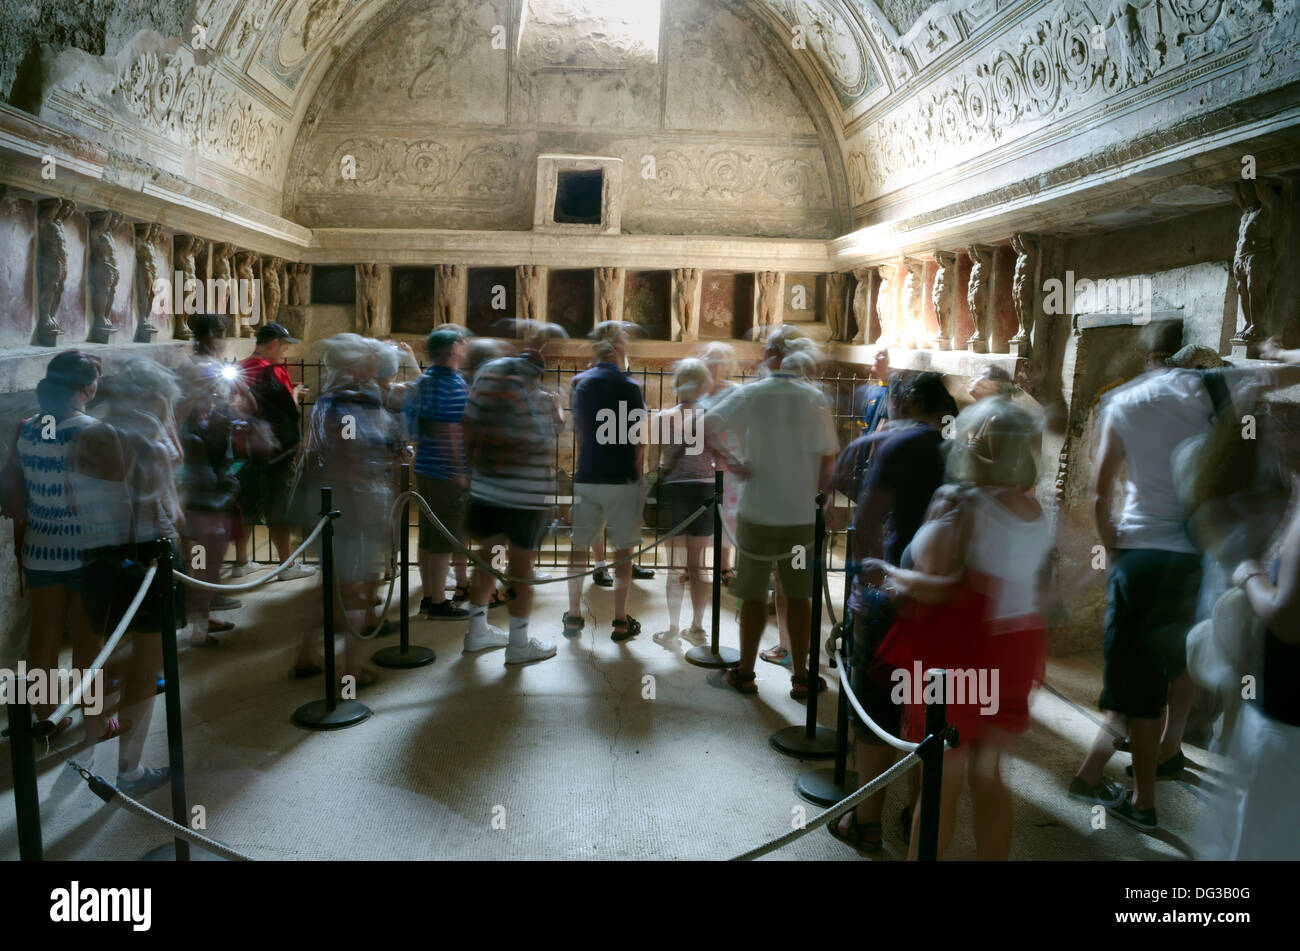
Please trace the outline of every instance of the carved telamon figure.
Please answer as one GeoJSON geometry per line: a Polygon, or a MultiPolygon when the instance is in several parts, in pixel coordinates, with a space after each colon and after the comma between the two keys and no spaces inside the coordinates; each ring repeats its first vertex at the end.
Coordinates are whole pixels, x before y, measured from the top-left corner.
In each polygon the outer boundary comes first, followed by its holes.
{"type": "Polygon", "coordinates": [[[545,270],[539,265],[520,265],[516,267],[518,311],[521,320],[540,321],[542,287],[545,270]]]}
{"type": "Polygon", "coordinates": [[[134,230],[135,274],[136,330],[134,338],[136,342],[151,342],[159,330],[151,322],[154,304],[154,285],[157,278],[157,260],[154,252],[162,232],[159,224],[137,224],[134,230]]]}
{"type": "Polygon", "coordinates": [[[621,320],[621,297],[624,269],[616,267],[603,267],[597,269],[598,306],[597,321],[601,322],[621,320]]]}
{"type": "Polygon", "coordinates": [[[1266,181],[1245,180],[1235,186],[1235,200],[1241,211],[1238,240],[1234,256],[1234,277],[1244,320],[1244,328],[1235,338],[1243,342],[1258,340],[1265,332],[1268,296],[1275,264],[1274,236],[1281,218],[1282,193],[1266,181]]]}
{"type": "Polygon", "coordinates": [[[465,266],[456,264],[438,264],[435,291],[435,325],[446,323],[456,323],[457,304],[460,294],[460,286],[465,274],[465,266]]]}
{"type": "MultiPolygon", "coordinates": [[[[235,250],[233,244],[222,242],[212,244],[208,276],[213,281],[212,300],[207,301],[209,307],[223,313],[230,313],[235,311],[232,301],[237,297],[233,280],[234,276],[233,257],[235,250]]],[[[234,322],[235,336],[242,336],[242,324],[237,317],[234,322]]],[[[176,321],[178,326],[183,321],[176,321]]]]}
{"type": "Polygon", "coordinates": [[[672,317],[671,339],[689,341],[697,339],[699,327],[698,296],[702,272],[697,268],[681,268],[673,271],[673,279],[675,307],[672,317]]]}
{"type": "Polygon", "coordinates": [[[841,272],[832,272],[827,275],[826,280],[827,299],[826,314],[830,341],[841,341],[846,339],[847,332],[845,309],[847,285],[847,275],[841,272]]]}
{"type": "Polygon", "coordinates": [[[121,225],[122,215],[110,211],[97,213],[89,216],[91,311],[92,322],[88,338],[91,342],[110,343],[116,330],[112,323],[112,308],[120,276],[114,233],[121,225]]]}
{"type": "Polygon", "coordinates": [[[897,278],[897,265],[879,265],[877,269],[879,284],[876,296],[876,315],[880,333],[879,340],[896,343],[894,317],[894,300],[895,292],[894,285],[897,278]]]}
{"type": "Polygon", "coordinates": [[[255,273],[255,266],[260,256],[254,252],[244,251],[236,254],[234,259],[236,276],[239,283],[237,288],[233,292],[235,305],[232,309],[243,311],[244,303],[244,293],[243,288],[249,288],[252,303],[247,314],[241,314],[241,318],[251,318],[246,321],[247,325],[252,326],[253,322],[251,316],[257,305],[257,299],[254,291],[257,287],[255,273]]]}
{"type": "Polygon", "coordinates": [[[1033,235],[1025,233],[1016,233],[1011,238],[1011,245],[1017,256],[1013,274],[1012,297],[1018,323],[1018,332],[1010,342],[1025,349],[1029,344],[1033,319],[1035,276],[1039,247],[1038,241],[1033,235]]]}
{"type": "Polygon", "coordinates": [[[759,298],[758,329],[756,340],[779,322],[777,315],[781,299],[781,273],[772,271],[759,272],[758,279],[759,298]]]}
{"type": "Polygon", "coordinates": [[[283,261],[280,257],[271,256],[263,259],[262,276],[262,307],[264,322],[270,323],[277,320],[282,297],[283,269],[283,261]]]}
{"type": "Polygon", "coordinates": [[[956,252],[935,251],[937,266],[932,287],[931,299],[937,321],[937,331],[933,341],[935,347],[940,350],[950,350],[952,346],[953,329],[952,322],[952,307],[954,300],[954,286],[956,282],[956,264],[957,256],[956,252]]]}
{"type": "Polygon", "coordinates": [[[61,331],[57,319],[57,313],[64,291],[67,275],[67,240],[65,223],[75,210],[75,203],[66,199],[52,199],[41,203],[38,214],[38,250],[37,265],[38,309],[35,339],[38,345],[55,346],[61,331]]]}
{"type": "Polygon", "coordinates": [[[853,271],[855,286],[852,301],[852,312],[856,327],[853,339],[854,344],[863,344],[867,342],[871,309],[872,291],[877,276],[873,268],[861,268],[853,271]]]}
{"type": "MultiPolygon", "coordinates": [[[[199,287],[197,259],[207,244],[204,240],[192,235],[177,235],[173,243],[174,253],[174,266],[183,276],[181,292],[184,298],[189,298],[199,287]]],[[[173,319],[173,336],[178,339],[188,339],[191,335],[184,313],[183,300],[175,303],[176,314],[173,319]]]]}
{"type": "Polygon", "coordinates": [[[308,306],[311,302],[311,265],[303,263],[287,264],[290,305],[295,306],[308,306]]]}
{"type": "MultiPolygon", "coordinates": [[[[356,272],[358,332],[367,336],[373,336],[376,324],[379,299],[379,288],[380,266],[376,264],[357,264],[356,272]]],[[[440,293],[443,279],[440,271],[438,278],[438,290],[440,293]]],[[[438,323],[447,322],[439,319],[438,323]]],[[[440,299],[443,294],[438,293],[440,299]]]]}
{"type": "Polygon", "coordinates": [[[906,258],[904,264],[905,274],[902,287],[902,318],[900,330],[905,343],[912,348],[917,348],[922,316],[922,299],[924,292],[924,263],[916,259],[906,258]]]}
{"type": "Polygon", "coordinates": [[[986,331],[987,316],[994,248],[982,245],[971,245],[966,250],[972,262],[967,288],[967,301],[974,331],[967,341],[967,348],[973,352],[988,352],[989,340],[986,331]]]}

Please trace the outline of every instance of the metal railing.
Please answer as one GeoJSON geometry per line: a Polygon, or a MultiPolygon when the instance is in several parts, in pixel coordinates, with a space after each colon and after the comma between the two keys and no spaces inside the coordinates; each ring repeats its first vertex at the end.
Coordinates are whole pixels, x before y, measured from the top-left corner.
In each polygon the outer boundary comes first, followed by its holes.
{"type": "MultiPolygon", "coordinates": [[[[566,567],[569,561],[568,512],[572,489],[572,476],[577,454],[577,437],[571,421],[570,391],[573,378],[587,366],[555,366],[545,370],[543,387],[560,392],[564,399],[566,425],[554,438],[553,458],[557,479],[557,499],[546,535],[538,552],[537,566],[541,568],[566,567]]],[[[827,396],[841,449],[860,433],[864,422],[861,387],[880,383],[871,376],[834,374],[812,380],[827,396]]],[[[630,374],[642,387],[649,410],[674,405],[671,367],[633,369],[630,374]]],[[[323,363],[292,360],[285,365],[294,381],[308,386],[311,390],[300,406],[300,423],[304,433],[326,374],[323,363]]],[[[836,525],[828,530],[827,570],[844,571],[845,531],[849,515],[835,519],[836,525]]],[[[684,567],[683,556],[672,546],[660,546],[636,560],[638,565],[649,568],[684,567]]],[[[255,525],[250,544],[250,558],[259,564],[279,563],[264,525],[255,525]]],[[[660,518],[642,527],[643,539],[658,540],[662,533],[660,518]]],[[[832,509],[850,510],[854,501],[841,495],[831,501],[832,509]]],[[[396,382],[409,382],[419,374],[405,366],[400,371],[396,382]]],[[[755,373],[741,373],[729,378],[742,385],[757,378],[755,373]]],[[[411,521],[410,530],[416,530],[419,522],[411,521]]],[[[652,495],[647,506],[656,504],[652,495]]],[[[394,466],[394,488],[396,492],[396,470],[394,466]]]]}

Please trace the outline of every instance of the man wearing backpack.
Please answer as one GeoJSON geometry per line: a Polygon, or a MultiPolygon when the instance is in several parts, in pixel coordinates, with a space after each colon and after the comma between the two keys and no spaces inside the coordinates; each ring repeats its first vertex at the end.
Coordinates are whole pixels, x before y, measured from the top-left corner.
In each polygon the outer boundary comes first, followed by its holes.
{"type": "Polygon", "coordinates": [[[1073,798],[1104,805],[1116,818],[1145,832],[1156,831],[1155,779],[1177,775],[1186,763],[1180,745],[1196,689],[1186,671],[1185,639],[1194,619],[1202,572],[1201,553],[1186,531],[1186,512],[1173,475],[1173,453],[1184,440],[1208,433],[1222,403],[1224,413],[1247,401],[1253,391],[1300,382],[1300,367],[1213,371],[1221,380],[1209,380],[1199,371],[1174,367],[1173,355],[1181,349],[1181,323],[1148,324],[1142,335],[1148,373],[1108,394],[1102,415],[1100,441],[1093,483],[1093,512],[1109,566],[1104,646],[1103,687],[1099,703],[1107,718],[1068,790],[1073,798]],[[1131,794],[1102,774],[1127,723],[1134,784],[1131,794]],[[1124,506],[1118,520],[1112,514],[1112,499],[1122,470],[1124,506]]]}

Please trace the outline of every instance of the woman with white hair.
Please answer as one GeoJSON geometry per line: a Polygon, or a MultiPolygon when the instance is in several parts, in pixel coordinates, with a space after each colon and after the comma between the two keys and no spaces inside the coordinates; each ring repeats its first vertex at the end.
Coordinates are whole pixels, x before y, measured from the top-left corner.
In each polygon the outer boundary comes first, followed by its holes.
{"type": "MultiPolygon", "coordinates": [[[[877,651],[876,658],[892,666],[895,689],[901,673],[908,705],[906,733],[919,740],[924,707],[911,702],[924,688],[907,682],[914,670],[944,669],[963,689],[949,685],[946,715],[960,733],[961,747],[946,752],[939,832],[941,854],[951,840],[957,800],[965,779],[970,781],[977,858],[1007,860],[1012,839],[1012,798],[1002,779],[1002,763],[1018,734],[1028,729],[1030,692],[1045,670],[1045,647],[1039,583],[1053,542],[1051,527],[1035,497],[1035,447],[1041,438],[1037,419],[1004,397],[989,397],[959,413],[947,465],[949,484],[935,493],[925,522],[904,554],[905,568],[877,559],[864,560],[862,570],[883,576],[881,588],[897,602],[900,615],[877,651]]],[[[920,808],[914,808],[910,858],[916,857],[920,808]]]]}
{"type": "MultiPolygon", "coordinates": [[[[341,513],[334,526],[335,565],[345,611],[357,615],[364,630],[380,620],[375,609],[379,585],[390,549],[391,467],[402,446],[395,420],[384,406],[377,378],[383,367],[385,355],[376,341],[346,332],[327,339],[324,354],[326,376],[310,421],[300,490],[310,493],[327,484],[333,489],[332,503],[341,513]]],[[[360,666],[356,641],[348,637],[345,655],[345,671],[360,687],[377,682],[377,674],[360,666]]],[[[301,640],[294,673],[304,675],[315,667],[310,658],[312,637],[301,640]]]]}
{"type": "MultiPolygon", "coordinates": [[[[674,366],[673,381],[677,404],[657,414],[657,425],[653,431],[660,435],[650,448],[650,465],[658,472],[661,502],[667,513],[666,522],[669,527],[677,526],[712,498],[715,467],[712,454],[705,450],[699,400],[714,384],[705,362],[687,357],[674,366]]],[[[670,553],[670,567],[666,575],[665,589],[669,608],[669,629],[653,636],[653,641],[670,649],[678,636],[696,646],[704,644],[708,637],[702,623],[704,611],[710,602],[709,584],[703,569],[704,552],[712,534],[713,517],[707,511],[693,518],[671,542],[671,553],[685,549],[686,573],[679,574],[674,570],[679,560],[670,553]],[[684,633],[679,630],[682,601],[687,586],[690,591],[692,623],[684,633]]]]}

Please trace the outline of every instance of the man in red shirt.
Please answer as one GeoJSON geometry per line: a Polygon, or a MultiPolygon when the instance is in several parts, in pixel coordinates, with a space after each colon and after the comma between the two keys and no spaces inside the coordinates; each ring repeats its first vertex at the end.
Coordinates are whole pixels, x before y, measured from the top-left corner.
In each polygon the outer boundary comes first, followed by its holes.
{"type": "MultiPolygon", "coordinates": [[[[288,511],[294,468],[301,437],[299,402],[309,391],[306,386],[294,384],[284,363],[287,346],[300,342],[282,324],[270,322],[258,328],[254,352],[238,365],[255,403],[256,415],[269,426],[277,447],[267,459],[251,459],[240,474],[241,487],[240,504],[247,530],[236,546],[236,564],[231,575],[238,577],[254,570],[248,561],[247,546],[253,524],[265,519],[278,557],[283,561],[293,552],[290,536],[292,524],[288,511]]],[[[313,569],[298,563],[279,575],[277,580],[291,580],[312,575],[313,569]]]]}

